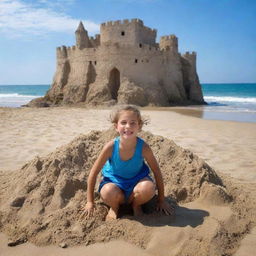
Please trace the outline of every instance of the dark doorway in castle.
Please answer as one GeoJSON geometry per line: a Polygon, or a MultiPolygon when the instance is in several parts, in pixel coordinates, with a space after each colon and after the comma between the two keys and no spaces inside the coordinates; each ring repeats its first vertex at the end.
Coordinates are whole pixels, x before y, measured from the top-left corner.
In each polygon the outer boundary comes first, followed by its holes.
{"type": "Polygon", "coordinates": [[[112,98],[116,100],[118,95],[118,91],[120,86],[120,73],[118,69],[117,68],[113,68],[110,72],[109,81],[109,87],[112,98]]]}
{"type": "Polygon", "coordinates": [[[94,82],[95,82],[96,78],[96,72],[95,68],[92,63],[91,60],[89,63],[87,75],[86,80],[86,84],[88,85],[94,82]]]}

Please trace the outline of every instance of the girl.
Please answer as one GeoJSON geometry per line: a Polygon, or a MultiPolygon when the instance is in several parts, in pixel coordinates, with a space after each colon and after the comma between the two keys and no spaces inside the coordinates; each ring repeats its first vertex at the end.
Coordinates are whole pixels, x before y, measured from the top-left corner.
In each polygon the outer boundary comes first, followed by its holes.
{"type": "Polygon", "coordinates": [[[116,111],[111,120],[120,136],[109,142],[105,145],[93,166],[88,177],[87,184],[87,202],[85,208],[85,216],[92,216],[95,208],[94,201],[94,190],[97,176],[101,169],[103,177],[99,187],[99,191],[103,202],[110,207],[106,220],[117,218],[119,206],[126,202],[132,205],[134,216],[142,215],[141,205],[149,201],[155,195],[155,186],[149,174],[149,167],[152,171],[154,175],[158,192],[157,209],[168,215],[172,214],[173,208],[164,200],[164,188],[162,176],[157,162],[150,147],[141,138],[137,137],[138,132],[141,130],[143,123],[139,110],[133,106],[129,105],[121,108],[116,111]],[[145,163],[144,158],[149,166],[145,163]]]}

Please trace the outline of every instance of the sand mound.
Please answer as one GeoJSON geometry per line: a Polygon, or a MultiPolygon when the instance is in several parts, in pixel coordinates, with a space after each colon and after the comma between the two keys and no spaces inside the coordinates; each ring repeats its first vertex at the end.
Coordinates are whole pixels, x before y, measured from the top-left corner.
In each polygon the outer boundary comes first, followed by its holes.
{"type": "MultiPolygon", "coordinates": [[[[129,209],[122,209],[122,216],[119,220],[105,223],[104,219],[107,212],[107,207],[101,203],[99,197],[96,192],[97,214],[89,220],[80,219],[81,207],[86,203],[86,180],[91,167],[101,149],[105,143],[116,135],[113,131],[100,132],[94,131],[86,135],[80,136],[67,145],[61,147],[44,158],[38,157],[23,166],[19,171],[1,174],[0,191],[0,230],[8,235],[15,243],[21,243],[27,240],[38,245],[56,244],[65,243],[69,245],[86,244],[113,240],[121,238],[145,249],[150,241],[153,229],[160,226],[182,226],[190,225],[195,227],[203,223],[204,218],[210,214],[202,210],[193,211],[191,215],[196,214],[196,222],[184,220],[191,217],[190,212],[184,208],[177,206],[177,210],[183,217],[183,224],[180,224],[171,217],[167,216],[162,216],[154,212],[154,199],[144,207],[144,211],[149,214],[139,219],[135,219],[129,214],[129,209]]],[[[192,153],[179,147],[173,142],[160,136],[156,136],[142,131],[141,137],[145,139],[152,148],[159,162],[163,175],[166,190],[167,200],[174,201],[178,203],[188,203],[197,200],[209,205],[224,206],[228,204],[234,199],[227,191],[221,180],[212,168],[192,153]]],[[[223,241],[220,229],[216,229],[207,241],[213,238],[216,243],[215,249],[223,241]]],[[[201,246],[195,250],[205,252],[207,245],[201,246]]],[[[192,240],[191,230],[184,241],[192,240]]],[[[232,223],[237,223],[237,218],[232,215],[232,223]]],[[[244,233],[248,221],[242,225],[244,233]]],[[[188,243],[183,252],[189,251],[188,243]]],[[[225,224],[225,231],[228,235],[228,229],[225,224]]]]}

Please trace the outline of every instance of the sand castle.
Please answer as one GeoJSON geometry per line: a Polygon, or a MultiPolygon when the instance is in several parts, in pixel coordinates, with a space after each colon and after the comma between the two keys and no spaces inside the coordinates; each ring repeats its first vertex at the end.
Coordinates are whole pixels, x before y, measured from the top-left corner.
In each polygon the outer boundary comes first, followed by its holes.
{"type": "Polygon", "coordinates": [[[153,105],[156,106],[166,106],[180,104],[204,104],[203,96],[196,69],[196,53],[194,52],[181,55],[178,50],[178,38],[174,35],[162,36],[159,43],[156,42],[157,30],[144,26],[143,21],[136,19],[127,20],[102,23],[100,27],[100,33],[90,38],[81,21],[75,33],[76,37],[76,45],[71,47],[62,46],[57,48],[57,69],[53,81],[52,87],[47,93],[45,97],[33,101],[30,105],[57,104],[74,104],[82,102],[86,104],[106,104],[110,105],[118,103],[123,104],[135,104],[141,106],[153,105]]]}

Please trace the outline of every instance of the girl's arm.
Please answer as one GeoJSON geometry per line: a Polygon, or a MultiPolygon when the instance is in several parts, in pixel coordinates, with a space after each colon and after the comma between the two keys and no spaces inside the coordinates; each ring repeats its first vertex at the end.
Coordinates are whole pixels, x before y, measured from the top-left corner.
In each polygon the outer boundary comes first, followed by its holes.
{"type": "Polygon", "coordinates": [[[164,185],[162,175],[157,161],[151,149],[148,144],[144,143],[143,152],[143,156],[148,164],[154,175],[158,192],[158,208],[160,211],[164,211],[164,213],[168,215],[173,213],[173,208],[165,201],[164,190],[164,185]]]}
{"type": "Polygon", "coordinates": [[[89,174],[87,181],[87,202],[85,208],[86,214],[90,216],[93,214],[94,208],[94,192],[97,176],[103,167],[107,160],[111,157],[112,153],[112,150],[114,142],[112,141],[110,141],[104,146],[97,159],[93,165],[89,174]]]}

